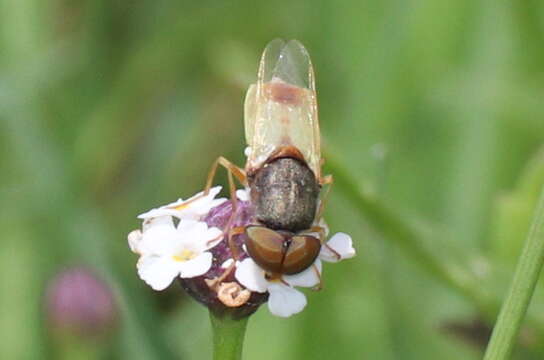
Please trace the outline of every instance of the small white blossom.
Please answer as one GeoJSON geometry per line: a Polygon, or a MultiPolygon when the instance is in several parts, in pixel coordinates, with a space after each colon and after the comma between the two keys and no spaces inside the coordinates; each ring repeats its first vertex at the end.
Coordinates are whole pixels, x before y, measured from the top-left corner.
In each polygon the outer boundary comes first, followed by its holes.
{"type": "Polygon", "coordinates": [[[249,201],[250,197],[249,193],[250,195],[249,189],[238,189],[237,191],[236,189],[236,194],[237,198],[241,201],[249,201]]]}
{"type": "Polygon", "coordinates": [[[350,236],[344,233],[337,233],[326,243],[326,245],[321,247],[319,258],[324,261],[331,262],[337,262],[341,260],[352,258],[356,255],[356,251],[353,247],[352,240],[350,236]]]}
{"type": "Polygon", "coordinates": [[[251,258],[247,258],[238,264],[235,274],[236,279],[244,286],[253,291],[261,293],[269,292],[268,306],[271,313],[281,317],[288,317],[303,310],[307,303],[305,295],[294,288],[295,286],[304,287],[314,287],[320,283],[322,265],[321,260],[331,262],[335,262],[355,256],[355,251],[352,245],[352,240],[349,235],[342,233],[336,233],[322,248],[318,258],[312,266],[298,274],[292,275],[284,275],[279,278],[270,280],[266,277],[266,272],[255,263],[251,258]]]}
{"type": "Polygon", "coordinates": [[[247,146],[244,150],[244,154],[246,157],[250,157],[252,151],[251,147],[247,146]]]}
{"type": "Polygon", "coordinates": [[[140,258],[137,264],[138,273],[141,279],[143,280],[155,290],[162,290],[169,286],[176,276],[183,278],[190,278],[202,275],[208,271],[212,264],[212,255],[208,250],[215,246],[221,240],[222,231],[214,227],[208,227],[207,223],[189,219],[182,219],[176,227],[170,216],[161,216],[148,223],[143,232],[137,230],[130,233],[128,237],[130,249],[134,252],[140,254],[140,258]]]}
{"type": "Polygon", "coordinates": [[[284,317],[288,317],[303,310],[307,302],[304,294],[294,288],[294,286],[307,287],[312,287],[318,285],[320,281],[321,263],[318,259],[312,266],[298,274],[292,275],[284,275],[276,279],[268,280],[266,276],[266,272],[262,269],[250,258],[246,258],[238,264],[235,274],[236,279],[244,286],[250,290],[262,293],[269,291],[268,307],[271,313],[277,316],[284,317]]]}
{"type": "Polygon", "coordinates": [[[177,201],[151,210],[138,216],[138,218],[143,219],[147,222],[154,218],[165,216],[173,216],[180,219],[186,219],[201,220],[204,216],[208,214],[211,209],[221,204],[227,200],[226,198],[214,199],[221,190],[221,186],[217,186],[210,189],[208,194],[205,196],[203,191],[186,200],[180,198],[177,201]]]}
{"type": "Polygon", "coordinates": [[[128,236],[128,242],[130,250],[134,253],[140,254],[139,253],[138,246],[142,237],[142,231],[138,229],[139,230],[134,230],[129,233],[128,236]]]}

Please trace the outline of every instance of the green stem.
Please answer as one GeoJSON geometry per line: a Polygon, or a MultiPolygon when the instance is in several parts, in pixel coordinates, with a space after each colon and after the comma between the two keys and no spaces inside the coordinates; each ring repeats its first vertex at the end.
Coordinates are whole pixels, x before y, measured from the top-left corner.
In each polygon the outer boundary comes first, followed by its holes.
{"type": "Polygon", "coordinates": [[[55,349],[55,358],[62,360],[90,360],[107,358],[108,352],[108,345],[100,339],[98,341],[94,341],[87,339],[76,338],[75,336],[67,336],[57,341],[55,349]]]}
{"type": "Polygon", "coordinates": [[[213,338],[213,360],[241,360],[243,347],[244,337],[247,325],[248,317],[236,320],[227,315],[221,317],[217,316],[210,312],[210,318],[212,326],[213,338]]]}
{"type": "Polygon", "coordinates": [[[543,265],[544,259],[544,188],[543,188],[538,206],[534,217],[532,226],[524,247],[507,297],[502,307],[485,354],[484,360],[504,360],[510,358],[512,351],[517,339],[521,323],[525,315],[531,299],[543,265]]]}

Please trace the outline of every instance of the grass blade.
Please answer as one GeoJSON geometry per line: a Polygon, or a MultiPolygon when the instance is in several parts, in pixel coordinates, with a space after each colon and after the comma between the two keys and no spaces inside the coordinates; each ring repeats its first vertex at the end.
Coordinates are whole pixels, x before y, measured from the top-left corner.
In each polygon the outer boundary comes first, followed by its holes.
{"type": "Polygon", "coordinates": [[[507,297],[501,309],[489,343],[485,355],[484,360],[498,360],[509,359],[515,344],[520,329],[521,323],[525,316],[541,271],[544,260],[544,188],[541,194],[539,204],[536,210],[532,226],[524,247],[507,297]]]}

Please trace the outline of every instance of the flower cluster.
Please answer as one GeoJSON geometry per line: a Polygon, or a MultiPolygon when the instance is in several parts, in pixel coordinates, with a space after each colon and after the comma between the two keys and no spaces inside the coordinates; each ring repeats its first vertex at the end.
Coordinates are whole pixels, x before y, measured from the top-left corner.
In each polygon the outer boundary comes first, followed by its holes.
{"type": "MultiPolygon", "coordinates": [[[[260,305],[268,300],[268,308],[275,316],[288,317],[303,310],[307,303],[305,295],[294,287],[320,288],[323,261],[334,262],[353,257],[355,253],[351,239],[347,234],[337,233],[321,247],[320,254],[313,264],[302,272],[292,275],[269,274],[258,266],[248,254],[245,247],[246,234],[242,231],[229,236],[232,229],[240,229],[255,222],[247,190],[238,190],[236,203],[224,198],[215,199],[222,187],[213,187],[207,193],[201,192],[186,200],[181,199],[173,203],[148,211],[138,217],[143,220],[142,230],[134,230],[128,236],[129,248],[140,256],[137,264],[138,276],[155,290],[163,290],[177,278],[185,290],[198,301],[217,313],[229,312],[235,317],[247,316],[257,310],[260,305]]],[[[321,221],[318,225],[323,229],[324,235],[328,235],[328,227],[321,221]]]]}

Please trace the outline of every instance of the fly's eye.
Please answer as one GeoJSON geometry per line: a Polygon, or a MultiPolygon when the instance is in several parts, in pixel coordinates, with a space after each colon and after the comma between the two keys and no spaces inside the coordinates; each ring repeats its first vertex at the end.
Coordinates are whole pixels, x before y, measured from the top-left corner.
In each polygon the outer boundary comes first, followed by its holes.
{"type": "Polygon", "coordinates": [[[283,235],[273,230],[260,226],[250,226],[246,228],[247,241],[246,239],[246,245],[248,253],[251,257],[260,267],[269,272],[278,273],[282,272],[282,263],[285,251],[284,246],[285,239],[283,235]]]}
{"type": "Polygon", "coordinates": [[[320,240],[312,236],[302,235],[296,235],[291,238],[291,241],[284,258],[282,272],[286,274],[295,274],[300,272],[311,266],[319,254],[321,248],[321,244],[320,240]]]}

